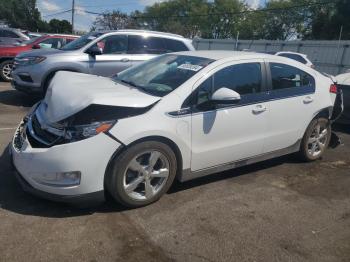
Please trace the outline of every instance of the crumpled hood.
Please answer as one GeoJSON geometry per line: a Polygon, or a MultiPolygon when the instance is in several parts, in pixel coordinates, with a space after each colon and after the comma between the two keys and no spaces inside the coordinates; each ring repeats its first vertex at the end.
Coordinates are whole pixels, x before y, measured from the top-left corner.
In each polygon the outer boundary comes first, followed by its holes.
{"type": "Polygon", "coordinates": [[[126,107],[137,107],[139,108],[146,107],[156,102],[161,98],[149,95],[142,92],[135,88],[120,84],[107,77],[64,71],[61,71],[56,73],[50,84],[42,104],[45,108],[43,113],[46,121],[50,123],[55,123],[75,114],[92,104],[126,107]]]}

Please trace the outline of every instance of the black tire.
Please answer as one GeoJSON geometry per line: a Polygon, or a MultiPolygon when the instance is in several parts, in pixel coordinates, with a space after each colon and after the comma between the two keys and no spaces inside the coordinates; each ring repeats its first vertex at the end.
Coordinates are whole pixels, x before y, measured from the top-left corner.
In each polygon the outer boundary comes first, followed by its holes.
{"type": "Polygon", "coordinates": [[[10,74],[13,66],[13,61],[11,60],[6,60],[1,63],[0,64],[0,76],[4,81],[8,82],[12,80],[12,78],[10,74]]]}
{"type": "Polygon", "coordinates": [[[329,120],[325,118],[315,118],[309,125],[305,133],[301,143],[299,153],[302,160],[309,162],[314,161],[322,157],[329,144],[331,136],[331,128],[329,120]],[[327,133],[321,138],[320,134],[317,134],[317,126],[320,126],[320,133],[322,133],[325,129],[327,133]],[[311,143],[312,140],[315,140],[315,142],[311,143]],[[315,145],[315,149],[313,149],[315,145]]]}
{"type": "MultiPolygon", "coordinates": [[[[113,198],[115,200],[125,206],[134,208],[144,206],[157,201],[162,195],[166,193],[172,184],[176,175],[177,167],[177,163],[176,156],[172,149],[167,145],[161,142],[155,141],[145,141],[131,146],[128,148],[112,161],[110,170],[106,177],[105,185],[108,192],[113,198]],[[159,152],[166,158],[168,166],[168,177],[163,182],[162,187],[160,187],[158,192],[152,197],[148,199],[136,199],[128,195],[125,188],[125,177],[128,171],[131,163],[137,156],[141,155],[142,158],[148,151],[154,151],[159,152]]],[[[146,182],[140,182],[139,186],[142,192],[142,183],[144,183],[144,193],[146,198],[146,182]]],[[[137,177],[143,176],[138,173],[137,177]]],[[[155,180],[159,178],[151,178],[155,180]]]]}

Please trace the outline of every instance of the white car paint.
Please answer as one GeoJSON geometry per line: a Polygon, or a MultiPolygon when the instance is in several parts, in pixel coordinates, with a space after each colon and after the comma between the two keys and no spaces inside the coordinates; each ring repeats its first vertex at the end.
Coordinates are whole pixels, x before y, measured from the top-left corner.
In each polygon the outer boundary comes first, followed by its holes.
{"type": "Polygon", "coordinates": [[[58,195],[86,194],[104,190],[104,177],[108,163],[121,145],[127,146],[141,139],[157,136],[171,140],[180,151],[182,160],[182,180],[186,180],[186,173],[204,170],[232,162],[243,160],[291,147],[300,141],[308,125],[316,114],[324,109],[333,107],[335,95],[328,92],[332,81],[316,71],[295,61],[285,58],[263,54],[225,51],[193,51],[173,54],[208,58],[215,60],[197,73],[173,91],[163,97],[148,95],[134,88],[118,84],[107,78],[62,71],[56,75],[44,100],[48,107],[40,109],[50,123],[57,122],[80,111],[92,104],[134,107],[143,107],[155,104],[152,108],[141,114],[120,119],[109,131],[80,141],[52,146],[48,148],[33,148],[28,140],[28,137],[24,137],[24,145],[18,150],[15,145],[16,134],[13,141],[11,149],[15,166],[26,181],[36,189],[58,195]],[[251,62],[275,62],[296,67],[313,76],[316,82],[315,93],[296,97],[291,96],[282,100],[277,99],[239,107],[230,107],[205,112],[171,115],[171,112],[182,112],[187,109],[182,107],[183,103],[194,90],[209,77],[226,66],[251,62]],[[31,178],[39,173],[65,172],[80,171],[82,175],[80,185],[66,188],[40,185],[31,178]]]}
{"type": "Polygon", "coordinates": [[[74,73],[60,70],[50,84],[48,91],[44,99],[47,108],[45,112],[46,120],[51,123],[57,122],[65,118],[78,112],[91,104],[99,104],[115,106],[130,107],[145,107],[159,100],[159,98],[141,92],[136,88],[128,87],[119,84],[109,78],[98,76],[79,73],[74,73]],[[97,83],[91,85],[90,83],[97,83]]]}

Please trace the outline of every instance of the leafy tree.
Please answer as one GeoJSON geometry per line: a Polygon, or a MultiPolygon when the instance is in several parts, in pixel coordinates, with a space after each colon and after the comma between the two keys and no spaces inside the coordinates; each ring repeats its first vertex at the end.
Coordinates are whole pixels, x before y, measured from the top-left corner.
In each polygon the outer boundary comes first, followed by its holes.
{"type": "MultiPolygon", "coordinates": [[[[342,39],[350,39],[350,21],[349,17],[350,11],[350,0],[338,0],[332,4],[316,6],[310,10],[312,17],[308,30],[305,35],[305,38],[310,39],[321,39],[334,40],[339,38],[340,32],[342,27],[342,39]]],[[[321,2],[318,0],[314,2],[321,2]]]]}
{"type": "Polygon", "coordinates": [[[97,17],[93,24],[93,30],[116,30],[121,29],[130,28],[133,23],[132,19],[127,14],[123,13],[118,10],[114,10],[111,12],[106,12],[102,14],[97,17]]]}
{"type": "Polygon", "coordinates": [[[0,13],[2,18],[6,21],[9,26],[17,28],[21,28],[33,31],[37,30],[41,24],[40,12],[36,7],[36,0],[7,0],[0,2],[0,13]]]}
{"type": "Polygon", "coordinates": [[[49,31],[47,32],[58,33],[71,33],[72,31],[72,26],[70,22],[66,20],[51,19],[49,22],[49,31]]]}

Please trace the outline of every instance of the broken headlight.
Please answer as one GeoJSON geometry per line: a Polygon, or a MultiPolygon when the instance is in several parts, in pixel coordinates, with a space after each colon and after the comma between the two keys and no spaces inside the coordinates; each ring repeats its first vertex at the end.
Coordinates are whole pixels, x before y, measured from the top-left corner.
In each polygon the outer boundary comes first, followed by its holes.
{"type": "Polygon", "coordinates": [[[107,121],[103,122],[94,122],[90,124],[84,125],[79,125],[71,127],[67,127],[65,134],[65,138],[72,141],[76,141],[88,138],[96,135],[102,132],[106,132],[113,127],[113,125],[118,121],[107,121]]]}

